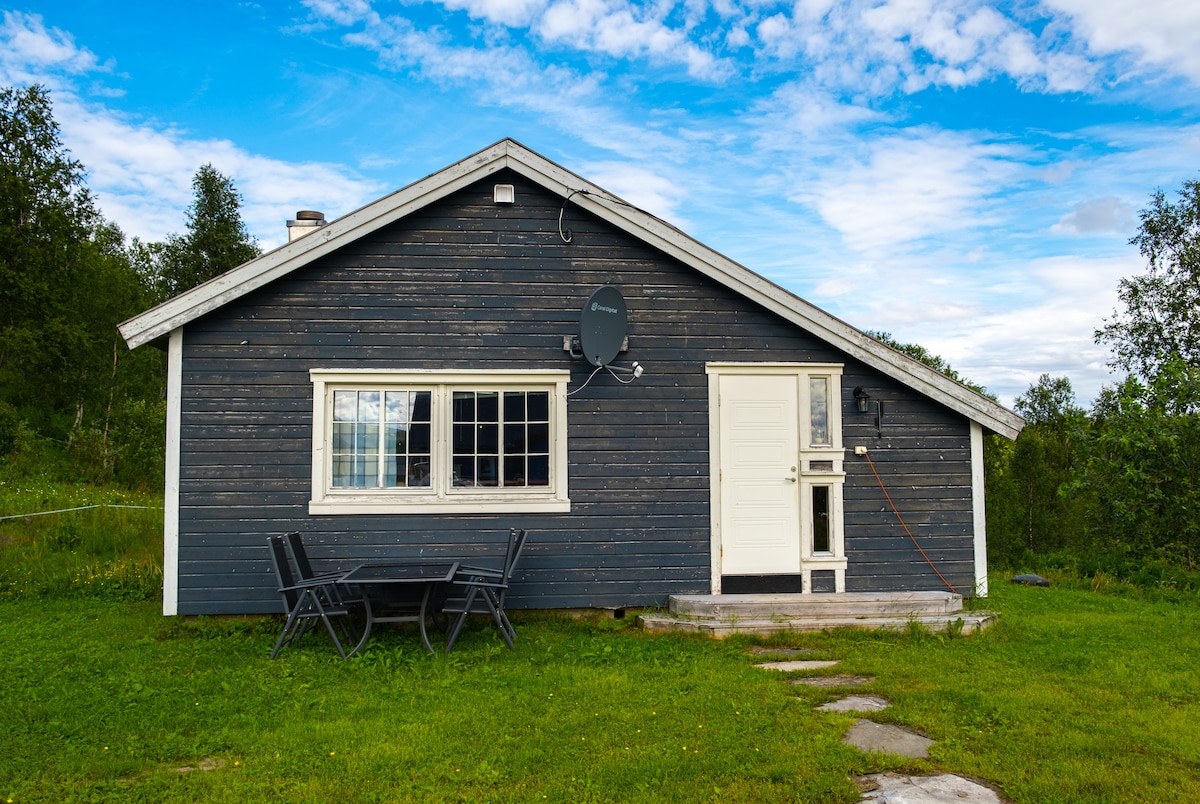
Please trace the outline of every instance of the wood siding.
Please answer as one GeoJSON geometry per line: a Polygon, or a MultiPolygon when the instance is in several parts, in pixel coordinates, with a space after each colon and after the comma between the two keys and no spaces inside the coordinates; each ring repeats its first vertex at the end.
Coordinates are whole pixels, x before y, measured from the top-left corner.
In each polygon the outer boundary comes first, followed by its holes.
{"type": "MultiPolygon", "coordinates": [[[[500,172],[187,325],[183,340],[178,611],[183,614],[277,611],[279,607],[265,544],[267,535],[300,530],[319,566],[394,556],[499,556],[509,526],[527,527],[532,533],[510,599],[512,607],[617,607],[664,604],[669,593],[706,593],[711,585],[707,361],[843,362],[842,403],[844,446],[865,445],[907,523],[948,579],[969,586],[973,581],[969,425],[967,420],[895,384],[724,287],[569,204],[563,221],[573,240],[564,244],[557,231],[561,199],[510,172],[500,172]],[[579,310],[593,289],[607,282],[621,289],[629,310],[629,349],[618,362],[640,361],[647,374],[630,386],[601,374],[568,401],[570,514],[401,516],[310,516],[312,393],[309,369],[572,369],[571,391],[583,384],[593,367],[562,352],[563,335],[577,334],[579,310]],[[850,393],[861,384],[885,407],[882,438],[876,437],[873,416],[856,414],[850,393]],[[496,181],[516,185],[516,204],[495,206],[491,198],[496,181]]],[[[847,590],[940,588],[941,584],[896,522],[865,460],[849,455],[845,490],[847,590]]]]}

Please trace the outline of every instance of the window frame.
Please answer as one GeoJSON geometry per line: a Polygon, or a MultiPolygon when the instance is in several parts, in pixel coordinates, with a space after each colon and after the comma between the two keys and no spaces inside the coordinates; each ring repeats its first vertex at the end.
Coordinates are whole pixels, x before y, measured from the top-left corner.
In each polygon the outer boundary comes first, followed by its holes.
{"type": "Polygon", "coordinates": [[[316,515],[359,514],[506,513],[520,512],[569,513],[567,427],[567,386],[571,372],[563,370],[494,371],[440,370],[311,369],[309,374],[313,389],[312,446],[312,481],[309,513],[316,515]],[[431,486],[401,487],[349,487],[332,485],[333,392],[348,390],[411,390],[431,392],[431,486]],[[550,481],[548,486],[496,487],[455,487],[452,481],[452,403],[454,391],[512,391],[517,390],[549,393],[550,443],[550,481]]]}

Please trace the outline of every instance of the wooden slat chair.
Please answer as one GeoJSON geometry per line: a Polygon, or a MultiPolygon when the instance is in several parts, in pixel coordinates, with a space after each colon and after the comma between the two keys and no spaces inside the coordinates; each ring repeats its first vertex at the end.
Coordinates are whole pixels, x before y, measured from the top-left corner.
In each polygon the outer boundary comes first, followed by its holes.
{"type": "Polygon", "coordinates": [[[369,614],[369,603],[364,596],[352,597],[343,593],[332,576],[319,576],[307,579],[294,578],[288,559],[283,536],[270,536],[268,540],[270,554],[287,616],[287,620],[269,657],[274,660],[282,646],[294,644],[319,620],[323,623],[342,659],[357,650],[366,637],[369,614]],[[348,652],[343,646],[343,640],[357,646],[348,652]],[[333,625],[336,619],[338,628],[333,625]]]}
{"type": "Polygon", "coordinates": [[[510,532],[504,563],[500,569],[471,566],[460,566],[452,584],[462,589],[462,595],[449,597],[442,605],[442,611],[452,619],[446,647],[447,653],[451,650],[469,614],[489,614],[509,648],[514,649],[515,631],[505,611],[505,599],[513,572],[525,544],[527,531],[513,528],[510,532]]]}

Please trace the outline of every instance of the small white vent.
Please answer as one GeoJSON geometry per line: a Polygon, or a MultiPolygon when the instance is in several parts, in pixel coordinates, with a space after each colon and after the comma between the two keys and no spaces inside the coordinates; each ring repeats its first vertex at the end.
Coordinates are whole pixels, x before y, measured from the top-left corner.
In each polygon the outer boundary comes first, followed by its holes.
{"type": "Polygon", "coordinates": [[[511,204],[515,202],[515,189],[513,185],[509,184],[496,184],[494,187],[494,203],[501,204],[511,204]]]}

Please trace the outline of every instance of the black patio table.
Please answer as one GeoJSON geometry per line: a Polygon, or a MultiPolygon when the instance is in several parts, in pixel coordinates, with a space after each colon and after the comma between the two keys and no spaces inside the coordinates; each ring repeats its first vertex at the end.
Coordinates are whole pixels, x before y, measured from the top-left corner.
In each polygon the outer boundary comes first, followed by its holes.
{"type": "Polygon", "coordinates": [[[437,562],[413,560],[363,564],[350,570],[339,579],[339,583],[359,585],[365,587],[389,587],[397,585],[423,585],[418,611],[414,613],[410,608],[402,613],[375,614],[377,607],[368,603],[366,613],[367,620],[364,634],[358,645],[348,656],[355,655],[365,644],[375,623],[400,622],[418,622],[423,643],[430,653],[435,652],[429,640],[426,628],[429,602],[436,588],[453,580],[460,563],[456,561],[437,562]]]}

